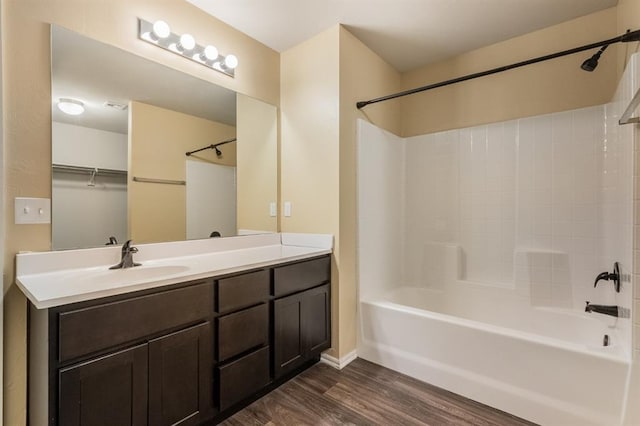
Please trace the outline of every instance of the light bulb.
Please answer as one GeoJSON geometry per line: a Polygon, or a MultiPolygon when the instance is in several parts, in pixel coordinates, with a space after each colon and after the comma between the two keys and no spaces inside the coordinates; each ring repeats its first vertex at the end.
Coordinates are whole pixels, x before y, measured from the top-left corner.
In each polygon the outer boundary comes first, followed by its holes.
{"type": "Polygon", "coordinates": [[[231,54],[225,57],[224,64],[227,68],[231,69],[235,69],[238,65],[238,60],[236,56],[231,54]]]}
{"type": "Polygon", "coordinates": [[[195,46],[195,41],[194,37],[189,34],[184,34],[180,36],[180,40],[178,46],[178,50],[183,51],[191,51],[195,46]]]}
{"type": "Polygon", "coordinates": [[[153,29],[152,34],[157,38],[155,39],[161,38],[163,39],[168,37],[171,33],[169,25],[165,22],[161,20],[157,21],[153,24],[153,29]]]}
{"type": "Polygon", "coordinates": [[[82,114],[85,110],[83,102],[75,99],[65,98],[60,98],[57,105],[60,110],[65,113],[71,115],[78,115],[82,114]]]}
{"type": "Polygon", "coordinates": [[[207,45],[204,49],[202,53],[200,55],[200,59],[203,61],[214,61],[219,55],[219,53],[216,47],[209,45],[207,45]]]}

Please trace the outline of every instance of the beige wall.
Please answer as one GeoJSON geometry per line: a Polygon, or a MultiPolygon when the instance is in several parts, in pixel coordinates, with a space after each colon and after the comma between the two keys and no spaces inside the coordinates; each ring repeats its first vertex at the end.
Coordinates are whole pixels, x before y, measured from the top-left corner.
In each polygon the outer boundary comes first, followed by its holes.
{"type": "MultiPolygon", "coordinates": [[[[410,136],[450,129],[584,107],[608,102],[612,96],[618,80],[615,45],[602,56],[597,70],[591,73],[580,70],[581,63],[598,49],[568,56],[405,97],[402,102],[402,136],[410,136]]],[[[460,55],[451,59],[403,74],[403,89],[409,89],[509,64],[614,37],[618,35],[616,7],[605,10],[460,55]]]]}
{"type": "Polygon", "coordinates": [[[271,202],[278,203],[278,132],[277,107],[244,95],[237,95],[237,104],[237,228],[242,229],[277,232],[277,218],[270,216],[269,206],[271,202]]]}
{"type": "Polygon", "coordinates": [[[281,199],[292,202],[292,217],[281,217],[281,227],[283,232],[326,232],[334,235],[333,281],[332,356],[343,357],[356,348],[356,303],[357,299],[355,234],[356,230],[356,150],[356,118],[360,117],[369,120],[393,132],[400,132],[399,105],[395,102],[373,106],[366,111],[358,111],[354,108],[356,101],[399,90],[401,75],[341,26],[335,26],[282,54],[281,69],[281,199]]]}
{"type": "Polygon", "coordinates": [[[51,229],[49,225],[13,225],[13,198],[18,196],[51,197],[51,143],[49,23],[54,23],[220,85],[274,104],[279,105],[279,57],[277,53],[182,0],[108,0],[2,0],[3,79],[4,157],[5,201],[2,215],[5,227],[4,254],[4,279],[5,289],[4,312],[4,425],[22,425],[26,421],[26,300],[14,284],[14,254],[20,250],[46,250],[50,249],[51,229]],[[221,52],[237,54],[240,62],[234,79],[137,40],[137,16],[150,20],[166,19],[176,32],[190,31],[197,40],[215,43],[221,52]]]}
{"type": "Polygon", "coordinates": [[[399,101],[392,101],[369,106],[364,110],[356,110],[355,102],[400,91],[401,75],[343,27],[340,27],[340,72],[339,76],[340,98],[339,198],[339,234],[340,256],[339,314],[340,322],[338,331],[339,345],[339,356],[343,357],[355,349],[357,329],[357,273],[356,240],[357,236],[356,147],[356,118],[362,118],[398,135],[400,131],[400,114],[399,101]]]}
{"type": "Polygon", "coordinates": [[[335,26],[281,54],[281,153],[280,180],[281,200],[292,202],[292,216],[281,218],[281,231],[286,232],[309,232],[333,234],[336,238],[332,266],[332,346],[335,352],[338,337],[339,269],[340,248],[339,239],[339,72],[339,27],[335,26]]]}
{"type": "Polygon", "coordinates": [[[219,148],[223,153],[222,157],[217,157],[214,150],[205,150],[188,157],[184,153],[218,142],[230,139],[236,136],[236,127],[138,102],[130,102],[129,147],[129,170],[127,191],[128,215],[128,230],[129,238],[138,243],[149,243],[182,240],[186,239],[186,186],[137,182],[133,182],[133,177],[186,181],[186,158],[231,166],[236,166],[236,143],[225,144],[219,148]]]}
{"type": "MultiPolygon", "coordinates": [[[[619,35],[622,34],[628,30],[640,30],[640,0],[619,0],[617,8],[617,31],[619,35]]],[[[620,76],[624,70],[630,55],[639,51],[640,51],[640,43],[625,43],[618,50],[617,72],[620,76]]]]}

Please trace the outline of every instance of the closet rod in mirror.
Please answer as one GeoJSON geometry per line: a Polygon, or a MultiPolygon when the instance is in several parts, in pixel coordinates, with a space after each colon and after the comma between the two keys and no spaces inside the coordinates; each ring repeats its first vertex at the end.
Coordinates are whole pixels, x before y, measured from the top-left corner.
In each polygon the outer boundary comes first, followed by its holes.
{"type": "Polygon", "coordinates": [[[97,175],[116,175],[127,176],[127,170],[121,170],[111,169],[99,168],[84,166],[78,166],[58,164],[52,164],[52,170],[55,172],[64,172],[86,174],[90,174],[94,173],[97,175]]]}

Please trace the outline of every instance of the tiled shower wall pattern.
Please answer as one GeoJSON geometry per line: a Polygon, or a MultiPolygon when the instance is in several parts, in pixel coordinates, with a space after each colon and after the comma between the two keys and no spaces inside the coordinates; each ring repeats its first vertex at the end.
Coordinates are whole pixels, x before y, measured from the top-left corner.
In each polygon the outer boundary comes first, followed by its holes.
{"type": "Polygon", "coordinates": [[[593,290],[594,277],[599,273],[612,268],[613,261],[618,261],[629,271],[631,263],[631,219],[632,181],[631,144],[618,139],[611,105],[588,108],[414,137],[406,139],[405,176],[405,283],[412,286],[436,286],[425,280],[425,255],[435,243],[460,246],[462,255],[460,275],[463,280],[515,288],[518,293],[538,306],[581,308],[587,299],[593,303],[612,304],[617,303],[611,284],[606,281],[593,290]]]}

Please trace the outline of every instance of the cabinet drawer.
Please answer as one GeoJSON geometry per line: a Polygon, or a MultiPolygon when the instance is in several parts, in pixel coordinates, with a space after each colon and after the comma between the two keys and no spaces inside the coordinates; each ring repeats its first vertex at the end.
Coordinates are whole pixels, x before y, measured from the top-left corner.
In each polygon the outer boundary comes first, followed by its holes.
{"type": "Polygon", "coordinates": [[[233,362],[218,368],[219,373],[220,393],[220,410],[222,411],[256,392],[269,383],[270,379],[269,370],[269,347],[265,347],[249,354],[233,362]]]}
{"type": "Polygon", "coordinates": [[[330,260],[330,256],[280,267],[274,269],[274,296],[278,297],[284,295],[304,290],[321,284],[330,280],[331,267],[330,260]]]}
{"type": "Polygon", "coordinates": [[[267,344],[269,335],[269,323],[268,306],[266,303],[244,310],[218,318],[219,360],[222,361],[252,348],[267,344]]]}
{"type": "Polygon", "coordinates": [[[218,290],[217,305],[217,312],[222,313],[259,303],[267,300],[269,296],[270,276],[268,269],[223,279],[217,281],[218,290]]]}
{"type": "Polygon", "coordinates": [[[121,344],[178,326],[194,322],[210,315],[213,299],[213,289],[209,282],[115,302],[59,313],[59,358],[61,362],[121,344]]]}

